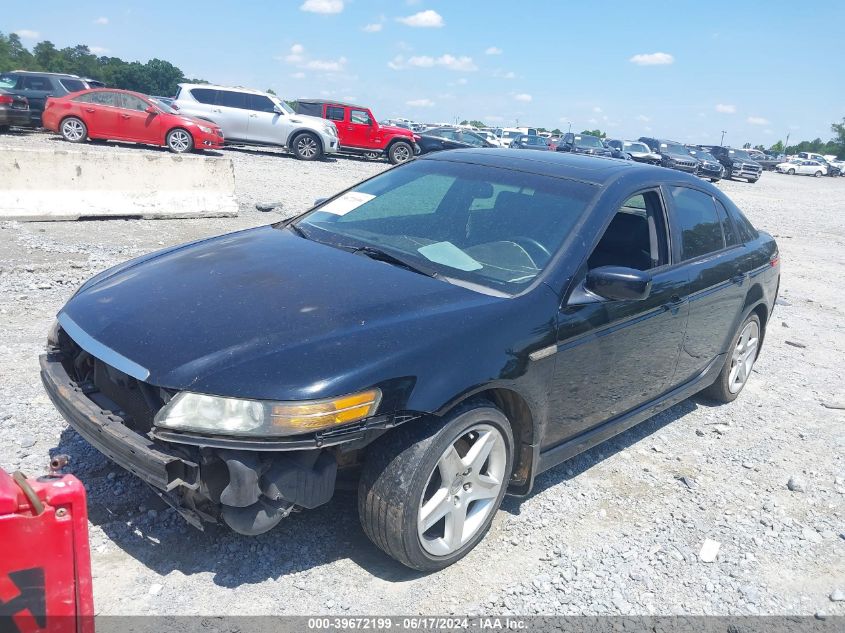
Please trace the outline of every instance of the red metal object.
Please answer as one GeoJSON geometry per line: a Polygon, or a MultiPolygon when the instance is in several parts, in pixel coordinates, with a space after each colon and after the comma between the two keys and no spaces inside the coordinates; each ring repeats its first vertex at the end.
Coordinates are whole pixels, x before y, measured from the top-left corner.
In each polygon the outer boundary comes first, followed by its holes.
{"type": "Polygon", "coordinates": [[[16,480],[0,468],[0,632],[94,633],[93,603],[85,492],[82,483],[70,474],[16,480]]]}

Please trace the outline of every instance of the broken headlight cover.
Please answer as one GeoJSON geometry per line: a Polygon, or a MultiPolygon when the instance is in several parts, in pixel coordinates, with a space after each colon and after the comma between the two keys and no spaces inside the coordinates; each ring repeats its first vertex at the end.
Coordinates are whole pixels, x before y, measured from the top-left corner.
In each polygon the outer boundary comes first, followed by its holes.
{"type": "Polygon", "coordinates": [[[155,424],[158,428],[218,435],[249,436],[283,436],[306,433],[333,428],[365,419],[375,414],[381,399],[381,392],[377,388],[362,392],[328,399],[308,401],[272,401],[237,399],[189,392],[180,392],[156,414],[155,424]]]}

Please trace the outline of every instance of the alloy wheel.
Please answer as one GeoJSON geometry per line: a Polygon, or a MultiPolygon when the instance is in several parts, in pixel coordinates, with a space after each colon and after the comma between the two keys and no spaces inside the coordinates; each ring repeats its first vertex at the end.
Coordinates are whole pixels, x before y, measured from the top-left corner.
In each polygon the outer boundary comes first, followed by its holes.
{"type": "Polygon", "coordinates": [[[182,130],[175,130],[170,133],[168,140],[169,147],[176,153],[182,153],[186,151],[190,148],[192,142],[189,134],[182,130]]]}
{"type": "Polygon", "coordinates": [[[67,119],[62,125],[62,135],[68,140],[74,142],[80,141],[83,137],[85,133],[84,125],[78,119],[67,119]]]}
{"type": "Polygon", "coordinates": [[[411,158],[411,152],[406,145],[402,144],[395,148],[393,154],[395,160],[399,163],[405,162],[411,158]]]}
{"type": "Polygon", "coordinates": [[[492,425],[483,423],[473,426],[452,442],[439,459],[429,478],[420,500],[418,515],[418,535],[423,549],[434,556],[448,556],[461,548],[481,529],[490,513],[495,510],[498,497],[504,482],[508,453],[502,433],[492,425]]]}
{"type": "Polygon", "coordinates": [[[759,327],[756,321],[749,321],[743,329],[738,339],[732,355],[730,371],[728,381],[728,387],[731,393],[738,393],[743,387],[750,376],[757,354],[759,343],[759,327]]]}
{"type": "Polygon", "coordinates": [[[318,147],[316,141],[309,136],[303,136],[296,142],[296,149],[300,156],[307,159],[313,158],[318,153],[318,147]]]}

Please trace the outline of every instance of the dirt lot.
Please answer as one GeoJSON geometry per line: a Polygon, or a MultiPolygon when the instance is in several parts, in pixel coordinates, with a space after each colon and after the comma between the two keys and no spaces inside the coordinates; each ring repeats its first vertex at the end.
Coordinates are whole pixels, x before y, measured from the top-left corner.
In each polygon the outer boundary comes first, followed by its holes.
{"type": "MultiPolygon", "coordinates": [[[[390,560],[366,540],[358,524],[353,495],[340,494],[326,507],[292,516],[270,533],[251,539],[214,527],[197,532],[159,502],[138,480],[114,466],[66,427],[40,387],[37,358],[56,312],[84,279],[125,259],[172,244],[269,222],[305,209],[314,200],[378,172],[385,164],[343,158],[307,164],[273,151],[226,150],[234,162],[241,216],[233,219],[0,224],[0,465],[34,474],[43,471],[50,453],[65,452],[88,489],[96,607],[101,614],[392,614],[488,612],[586,614],[845,614],[835,590],[845,591],[845,309],[845,178],[821,179],[765,174],[759,183],[729,182],[720,185],[747,213],[754,224],[778,238],[782,259],[781,299],[768,327],[765,346],[748,387],[736,403],[719,407],[699,399],[688,400],[607,443],[539,477],[534,495],[525,500],[507,499],[484,543],[458,564],[433,576],[416,575],[390,560]],[[722,544],[717,562],[703,563],[697,557],[706,538],[722,544]],[[282,209],[260,214],[255,202],[283,203],[282,209]]],[[[60,142],[42,134],[0,138],[0,146],[55,146],[60,142]]],[[[96,146],[95,151],[156,151],[160,150],[96,146]]]]}

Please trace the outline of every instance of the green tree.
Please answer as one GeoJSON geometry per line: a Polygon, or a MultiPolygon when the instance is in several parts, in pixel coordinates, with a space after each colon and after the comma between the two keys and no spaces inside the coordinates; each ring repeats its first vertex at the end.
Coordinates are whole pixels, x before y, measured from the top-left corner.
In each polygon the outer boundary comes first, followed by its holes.
{"type": "Polygon", "coordinates": [[[271,88],[269,88],[265,91],[269,94],[276,95],[276,92],[271,88]]]}
{"type": "Polygon", "coordinates": [[[583,130],[580,134],[596,136],[600,138],[605,138],[607,134],[598,129],[593,129],[595,130],[583,130]]]}
{"type": "Polygon", "coordinates": [[[769,151],[774,153],[779,154],[784,152],[784,146],[783,142],[780,140],[775,143],[769,148],[769,151]]]}
{"type": "Polygon", "coordinates": [[[558,128],[556,128],[552,130],[552,134],[557,136],[562,135],[562,131],[558,128]]]}

